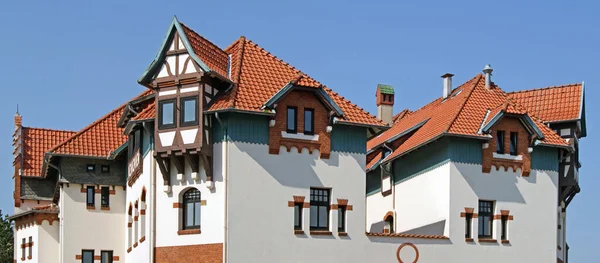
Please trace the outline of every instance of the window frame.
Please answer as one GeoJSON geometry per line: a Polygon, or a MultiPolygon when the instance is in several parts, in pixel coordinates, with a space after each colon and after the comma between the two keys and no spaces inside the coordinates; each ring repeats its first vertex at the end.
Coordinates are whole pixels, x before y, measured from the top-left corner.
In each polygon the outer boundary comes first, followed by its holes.
{"type": "Polygon", "coordinates": [[[28,250],[29,254],[28,259],[31,259],[32,257],[32,250],[33,250],[32,248],[33,240],[32,236],[29,236],[28,250]]]}
{"type": "Polygon", "coordinates": [[[95,206],[95,186],[87,186],[86,189],[86,205],[89,207],[95,206]],[[89,198],[90,199],[91,197],[91,202],[90,202],[89,198]],[[91,189],[91,194],[90,192],[91,189]]]}
{"type": "Polygon", "coordinates": [[[304,128],[303,133],[307,135],[314,135],[315,133],[315,129],[314,125],[315,121],[315,115],[314,117],[315,111],[315,110],[311,108],[304,108],[304,120],[303,124],[304,128]],[[311,113],[311,117],[310,124],[311,130],[307,132],[306,127],[306,116],[307,112],[309,112],[311,113]]]}
{"type": "Polygon", "coordinates": [[[507,215],[501,215],[501,240],[503,241],[508,240],[508,220],[509,216],[507,215]]]}
{"type": "Polygon", "coordinates": [[[518,155],[518,132],[510,132],[510,142],[509,154],[514,156],[518,155]],[[514,138],[513,140],[513,136],[514,134],[514,138]],[[513,150],[514,148],[514,152],[513,150]]]}
{"type": "Polygon", "coordinates": [[[294,204],[294,230],[302,230],[302,221],[303,215],[302,217],[303,211],[303,203],[297,202],[295,203],[294,204]],[[296,219],[298,222],[298,224],[296,224],[296,219]]]}
{"type": "Polygon", "coordinates": [[[388,216],[384,221],[384,233],[386,227],[389,227],[389,232],[387,233],[394,233],[395,229],[394,228],[394,216],[388,216]]]}
{"type": "Polygon", "coordinates": [[[95,166],[97,165],[93,164],[86,164],[86,172],[95,172],[95,166]]]}
{"type": "Polygon", "coordinates": [[[94,250],[90,250],[84,249],[83,251],[82,249],[81,258],[81,262],[84,263],[88,263],[84,261],[85,259],[85,253],[91,253],[91,260],[93,261],[89,263],[93,263],[94,261],[94,255],[95,251],[94,250]]]}
{"type": "Polygon", "coordinates": [[[287,106],[286,113],[286,132],[296,134],[298,130],[297,125],[298,127],[298,107],[294,106],[287,106]],[[293,129],[289,129],[289,118],[290,120],[289,111],[292,110],[293,110],[294,114],[294,122],[293,129]]]}
{"type": "Polygon", "coordinates": [[[347,211],[347,207],[344,205],[338,205],[338,210],[337,208],[338,216],[338,233],[346,233],[346,223],[347,217],[346,215],[347,211]]]}
{"type": "Polygon", "coordinates": [[[331,204],[331,189],[323,188],[316,188],[310,187],[310,208],[311,212],[310,215],[312,219],[312,216],[312,207],[316,207],[316,226],[312,226],[312,220],[309,225],[311,231],[329,231],[330,222],[331,204]],[[326,218],[324,227],[321,225],[320,218],[320,213],[321,207],[326,207],[326,218]],[[326,199],[325,201],[321,200],[316,200],[315,198],[326,199]]]}
{"type": "Polygon", "coordinates": [[[472,222],[473,214],[471,213],[466,213],[465,216],[465,238],[472,238],[472,222]]]}
{"type": "Polygon", "coordinates": [[[499,154],[505,154],[505,148],[504,150],[505,140],[505,131],[501,130],[497,130],[496,133],[496,153],[499,154]]]}
{"type": "Polygon", "coordinates": [[[494,205],[494,201],[484,200],[479,200],[478,213],[478,238],[492,238],[493,236],[494,205]],[[489,233],[483,233],[486,232],[485,224],[486,222],[489,229],[488,231],[489,233]],[[490,211],[485,211],[481,208],[489,208],[490,211]],[[484,204],[489,204],[489,206],[481,206],[484,204]]]}
{"type": "Polygon", "coordinates": [[[109,202],[110,196],[110,188],[106,186],[102,186],[104,187],[101,187],[101,207],[105,208],[109,208],[110,206],[110,200],[109,202]]]}
{"type": "Polygon", "coordinates": [[[161,130],[175,128],[177,127],[177,100],[174,98],[170,99],[158,100],[158,129],[161,130]],[[173,114],[172,112],[173,123],[171,124],[164,124],[163,121],[163,114],[164,116],[163,108],[164,104],[168,104],[169,103],[173,103],[173,114]]]}
{"type": "Polygon", "coordinates": [[[110,173],[110,165],[101,165],[101,172],[104,173],[110,173]]]}
{"type": "Polygon", "coordinates": [[[20,257],[24,260],[26,257],[26,238],[22,238],[22,242],[21,251],[22,257],[20,257]]]}
{"type": "Polygon", "coordinates": [[[197,229],[201,229],[201,192],[195,188],[191,188],[184,192],[182,198],[183,209],[182,214],[183,214],[182,219],[182,229],[184,230],[197,229]],[[188,209],[188,204],[193,204],[192,219],[192,225],[188,225],[187,218],[189,212],[188,209]],[[199,213],[200,211],[200,217],[198,220],[198,225],[195,225],[196,203],[199,213]],[[197,201],[195,196],[189,197],[188,194],[197,194],[197,201]]]}
{"type": "Polygon", "coordinates": [[[199,100],[197,95],[195,96],[180,97],[180,127],[185,127],[198,125],[199,123],[199,100]],[[185,109],[185,101],[195,101],[195,106],[194,108],[195,120],[186,122],[185,119],[186,110],[185,109]]]}
{"type": "Polygon", "coordinates": [[[100,255],[101,261],[101,263],[113,263],[113,251],[103,250],[102,250],[100,255]],[[108,262],[106,262],[102,259],[104,259],[103,255],[106,253],[108,253],[109,257],[108,258],[108,262]]]}

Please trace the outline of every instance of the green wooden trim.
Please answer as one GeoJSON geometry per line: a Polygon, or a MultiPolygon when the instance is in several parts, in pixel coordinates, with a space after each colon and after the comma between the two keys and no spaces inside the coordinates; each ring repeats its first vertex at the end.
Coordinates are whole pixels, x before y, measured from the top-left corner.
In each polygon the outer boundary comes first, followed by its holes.
{"type": "Polygon", "coordinates": [[[353,153],[366,154],[367,133],[367,129],[363,127],[357,127],[345,125],[334,125],[331,134],[331,151],[353,153]]]}
{"type": "Polygon", "coordinates": [[[366,174],[366,195],[369,196],[381,192],[381,183],[382,185],[381,178],[381,170],[379,167],[366,174]]]}
{"type": "Polygon", "coordinates": [[[228,141],[261,144],[269,144],[269,117],[267,116],[249,114],[233,113],[229,113],[227,114],[222,114],[221,119],[224,125],[223,126],[215,119],[213,119],[213,143],[218,143],[226,140],[228,141]]]}
{"type": "Polygon", "coordinates": [[[378,87],[381,93],[384,94],[388,94],[392,95],[394,94],[394,90],[392,86],[390,85],[382,84],[378,84],[378,87]]]}
{"type": "Polygon", "coordinates": [[[547,147],[535,147],[533,152],[531,154],[531,169],[535,170],[539,170],[554,171],[558,172],[559,168],[559,154],[557,148],[547,147]]]}
{"type": "MultiPolygon", "coordinates": [[[[291,82],[289,82],[269,99],[263,106],[263,108],[273,108],[275,104],[293,89],[299,88],[291,82]]],[[[321,88],[315,90],[316,95],[318,96],[328,105],[340,116],[344,114],[342,110],[326,92],[321,88]]]]}

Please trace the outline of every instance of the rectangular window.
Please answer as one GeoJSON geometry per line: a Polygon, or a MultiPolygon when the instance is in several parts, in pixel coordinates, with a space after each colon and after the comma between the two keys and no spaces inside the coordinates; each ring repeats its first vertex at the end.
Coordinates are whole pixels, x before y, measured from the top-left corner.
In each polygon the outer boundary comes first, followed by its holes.
{"type": "Polygon", "coordinates": [[[511,132],[510,135],[510,155],[517,155],[517,149],[518,137],[518,133],[516,132],[511,132]]]}
{"type": "Polygon", "coordinates": [[[167,100],[159,101],[159,106],[158,113],[159,129],[163,129],[172,128],[176,127],[175,118],[176,120],[176,113],[175,109],[176,107],[176,103],[175,99],[171,99],[167,100]]]}
{"type": "Polygon", "coordinates": [[[29,242],[28,249],[29,257],[27,258],[31,259],[32,257],[32,253],[33,241],[32,236],[29,237],[29,242]]]}
{"type": "Polygon", "coordinates": [[[295,203],[294,206],[294,229],[297,230],[302,230],[302,215],[303,203],[295,203]]]}
{"type": "Polygon", "coordinates": [[[95,187],[93,186],[87,186],[86,193],[86,202],[87,206],[95,206],[95,187]]]}
{"type": "Polygon", "coordinates": [[[113,263],[113,251],[101,251],[101,263],[113,263]]]}
{"type": "Polygon", "coordinates": [[[93,263],[94,261],[94,250],[82,250],[82,263],[93,263]]]}
{"type": "Polygon", "coordinates": [[[346,206],[338,206],[338,232],[346,232],[346,206]]]}
{"type": "Polygon", "coordinates": [[[195,97],[191,97],[181,98],[181,126],[187,126],[198,125],[198,99],[196,95],[195,97]]]}
{"type": "Polygon", "coordinates": [[[21,253],[23,261],[24,260],[26,256],[26,239],[24,238],[22,238],[21,253]]]}
{"type": "Polygon", "coordinates": [[[465,238],[472,238],[472,218],[473,214],[469,213],[467,213],[465,217],[465,238]]]}
{"type": "Polygon", "coordinates": [[[311,188],[310,191],[311,196],[310,203],[310,230],[329,230],[329,223],[330,201],[330,190],[326,189],[311,188]]]}
{"type": "Polygon", "coordinates": [[[297,107],[288,107],[287,110],[287,127],[286,129],[288,133],[297,133],[297,107]]]}
{"type": "Polygon", "coordinates": [[[496,140],[496,152],[499,154],[504,154],[504,136],[505,132],[503,131],[497,131],[496,140]]]}
{"type": "Polygon", "coordinates": [[[101,168],[101,172],[104,173],[109,173],[110,171],[110,166],[108,165],[102,165],[101,168]]]}
{"type": "Polygon", "coordinates": [[[493,201],[479,201],[478,228],[478,236],[481,238],[492,238],[493,216],[493,205],[494,207],[493,201]]]}
{"type": "Polygon", "coordinates": [[[109,206],[109,193],[110,195],[109,187],[102,187],[101,190],[101,207],[108,208],[109,206]]]}
{"type": "Polygon", "coordinates": [[[501,218],[501,240],[507,240],[507,226],[508,216],[506,215],[502,215],[501,218]]]}
{"type": "Polygon", "coordinates": [[[95,165],[93,164],[87,164],[86,167],[86,171],[89,172],[94,172],[95,170],[95,165]]]}
{"type": "Polygon", "coordinates": [[[314,110],[312,109],[305,109],[304,112],[304,134],[306,134],[310,135],[314,134],[314,110]]]}

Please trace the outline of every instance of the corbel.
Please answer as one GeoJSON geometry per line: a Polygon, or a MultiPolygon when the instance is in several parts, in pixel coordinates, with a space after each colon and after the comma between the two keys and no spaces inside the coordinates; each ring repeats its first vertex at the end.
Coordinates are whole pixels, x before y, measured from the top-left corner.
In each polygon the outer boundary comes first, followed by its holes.
{"type": "Polygon", "coordinates": [[[174,164],[177,170],[177,179],[178,181],[182,181],[183,179],[183,175],[185,172],[185,168],[183,156],[174,156],[173,158],[174,164]]]}
{"type": "Polygon", "coordinates": [[[198,155],[194,154],[186,153],[184,156],[186,161],[188,162],[190,166],[192,171],[191,176],[192,180],[198,180],[199,164],[198,155]]]}
{"type": "Polygon", "coordinates": [[[166,192],[170,192],[170,167],[169,158],[164,158],[159,155],[156,155],[155,158],[157,161],[158,166],[163,178],[164,190],[166,192]]]}
{"type": "Polygon", "coordinates": [[[202,154],[201,156],[200,154],[201,159],[206,175],[207,188],[211,189],[214,188],[213,176],[212,165],[212,159],[208,156],[206,154],[202,154]]]}

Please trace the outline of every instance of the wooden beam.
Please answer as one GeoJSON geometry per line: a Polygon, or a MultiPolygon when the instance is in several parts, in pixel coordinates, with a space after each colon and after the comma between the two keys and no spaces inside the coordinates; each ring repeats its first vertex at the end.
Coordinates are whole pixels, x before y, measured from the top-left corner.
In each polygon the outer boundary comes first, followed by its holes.
{"type": "Polygon", "coordinates": [[[212,164],[212,158],[204,154],[203,154],[201,155],[200,155],[203,165],[207,177],[207,181],[213,181],[212,164]]]}
{"type": "Polygon", "coordinates": [[[169,169],[170,167],[169,158],[164,159],[166,158],[161,157],[161,155],[158,155],[154,158],[156,158],[159,169],[161,172],[163,178],[164,184],[165,185],[170,185],[170,173],[169,169]]]}
{"type": "Polygon", "coordinates": [[[174,164],[176,168],[178,173],[180,174],[184,174],[185,172],[184,168],[185,168],[183,157],[184,156],[174,156],[173,158],[174,164]]]}
{"type": "Polygon", "coordinates": [[[184,155],[185,158],[190,165],[192,172],[196,172],[197,173],[199,169],[199,156],[196,154],[189,154],[189,153],[184,155]]]}

